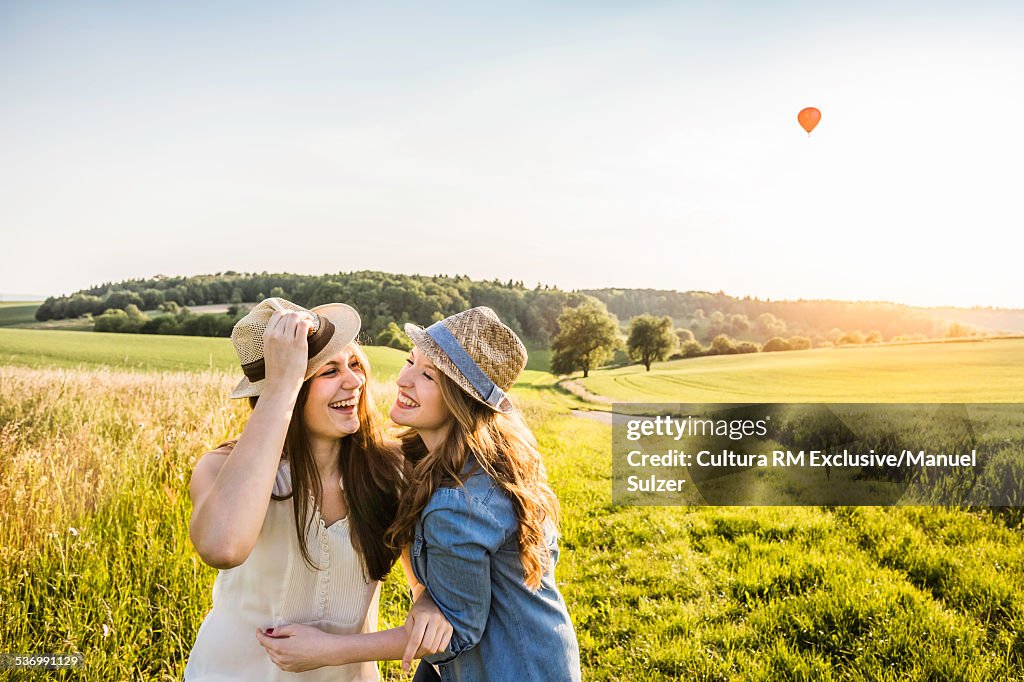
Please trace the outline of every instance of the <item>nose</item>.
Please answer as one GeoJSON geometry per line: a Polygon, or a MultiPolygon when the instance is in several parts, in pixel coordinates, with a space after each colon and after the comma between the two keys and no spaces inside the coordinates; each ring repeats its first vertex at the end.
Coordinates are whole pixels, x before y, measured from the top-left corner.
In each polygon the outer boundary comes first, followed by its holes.
{"type": "Polygon", "coordinates": [[[347,389],[354,390],[362,386],[365,381],[365,377],[361,374],[357,373],[350,367],[346,367],[342,380],[342,386],[347,389]]]}
{"type": "Polygon", "coordinates": [[[406,388],[411,386],[411,382],[409,380],[409,375],[410,365],[405,364],[399,372],[396,381],[397,385],[401,388],[406,388]]]}

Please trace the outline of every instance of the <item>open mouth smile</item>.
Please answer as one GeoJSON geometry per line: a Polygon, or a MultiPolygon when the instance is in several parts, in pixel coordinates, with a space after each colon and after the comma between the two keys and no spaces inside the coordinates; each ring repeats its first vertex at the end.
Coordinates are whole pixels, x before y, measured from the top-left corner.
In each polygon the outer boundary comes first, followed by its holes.
{"type": "Polygon", "coordinates": [[[344,412],[352,412],[357,404],[359,396],[356,395],[348,399],[332,402],[327,405],[333,410],[344,412]]]}
{"type": "Polygon", "coordinates": [[[411,409],[420,407],[419,403],[418,403],[400,391],[396,399],[396,405],[404,409],[411,409]]]}

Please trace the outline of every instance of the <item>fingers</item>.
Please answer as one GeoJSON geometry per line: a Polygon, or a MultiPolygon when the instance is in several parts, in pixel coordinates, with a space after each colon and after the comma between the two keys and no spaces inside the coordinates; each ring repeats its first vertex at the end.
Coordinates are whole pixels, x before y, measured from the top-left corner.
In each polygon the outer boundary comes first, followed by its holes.
{"type": "Polygon", "coordinates": [[[427,628],[421,644],[420,650],[416,655],[419,657],[436,653],[446,650],[452,633],[452,629],[449,623],[443,618],[432,618],[430,624],[427,628]]]}
{"type": "Polygon", "coordinates": [[[277,628],[271,628],[265,632],[257,628],[256,636],[259,644],[264,648],[272,662],[280,669],[287,672],[291,666],[286,662],[282,656],[282,652],[275,648],[280,645],[276,640],[277,628]]]}
{"type": "Polygon", "coordinates": [[[293,312],[290,328],[293,339],[304,339],[308,336],[313,324],[312,320],[308,315],[299,313],[293,312]]]}
{"type": "Polygon", "coordinates": [[[266,326],[264,332],[264,340],[268,339],[279,334],[279,327],[282,325],[283,311],[278,310],[273,313],[266,326]]]}
{"type": "Polygon", "coordinates": [[[312,324],[312,320],[308,314],[290,310],[284,311],[273,312],[264,333],[264,342],[265,378],[268,382],[265,388],[265,392],[271,388],[277,389],[283,387],[291,391],[299,386],[305,377],[308,358],[308,344],[306,335],[312,324]]]}
{"type": "Polygon", "coordinates": [[[257,628],[256,637],[258,642],[267,652],[272,658],[276,656],[277,651],[273,648],[276,644],[271,636],[269,636],[264,632],[258,629],[257,628]]]}
{"type": "Polygon", "coordinates": [[[430,653],[437,653],[445,651],[448,648],[453,630],[452,626],[445,620],[443,619],[436,632],[436,636],[432,643],[430,653]]]}
{"type": "Polygon", "coordinates": [[[279,338],[290,339],[305,338],[312,328],[314,321],[310,314],[291,310],[278,310],[273,313],[265,329],[264,338],[279,338]]]}
{"type": "Polygon", "coordinates": [[[427,619],[421,619],[418,621],[413,619],[412,625],[413,625],[402,659],[402,668],[404,672],[408,672],[413,659],[419,650],[428,624],[427,619]]]}

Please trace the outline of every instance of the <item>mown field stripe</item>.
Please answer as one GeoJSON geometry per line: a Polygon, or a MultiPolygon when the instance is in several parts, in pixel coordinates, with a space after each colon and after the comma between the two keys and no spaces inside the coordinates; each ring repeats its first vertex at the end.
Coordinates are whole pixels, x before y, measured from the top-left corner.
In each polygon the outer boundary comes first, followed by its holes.
{"type": "Polygon", "coordinates": [[[582,382],[589,391],[624,402],[860,402],[1024,402],[1024,339],[995,339],[961,343],[919,344],[706,357],[655,364],[649,374],[640,366],[594,371],[582,382]]]}

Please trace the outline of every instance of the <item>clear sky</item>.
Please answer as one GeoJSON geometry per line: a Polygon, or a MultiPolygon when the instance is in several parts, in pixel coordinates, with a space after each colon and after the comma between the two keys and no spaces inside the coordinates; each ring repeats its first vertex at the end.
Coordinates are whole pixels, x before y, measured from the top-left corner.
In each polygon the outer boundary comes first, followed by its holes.
{"type": "Polygon", "coordinates": [[[153,275],[262,270],[319,273],[365,269],[550,283],[569,289],[608,286],[717,290],[740,296],[890,300],[909,304],[1024,306],[1024,200],[1024,2],[563,2],[513,3],[0,2],[0,292],[60,294],[101,282],[153,275]],[[806,105],[820,108],[823,120],[809,138],[797,125],[796,113],[806,105]]]}

